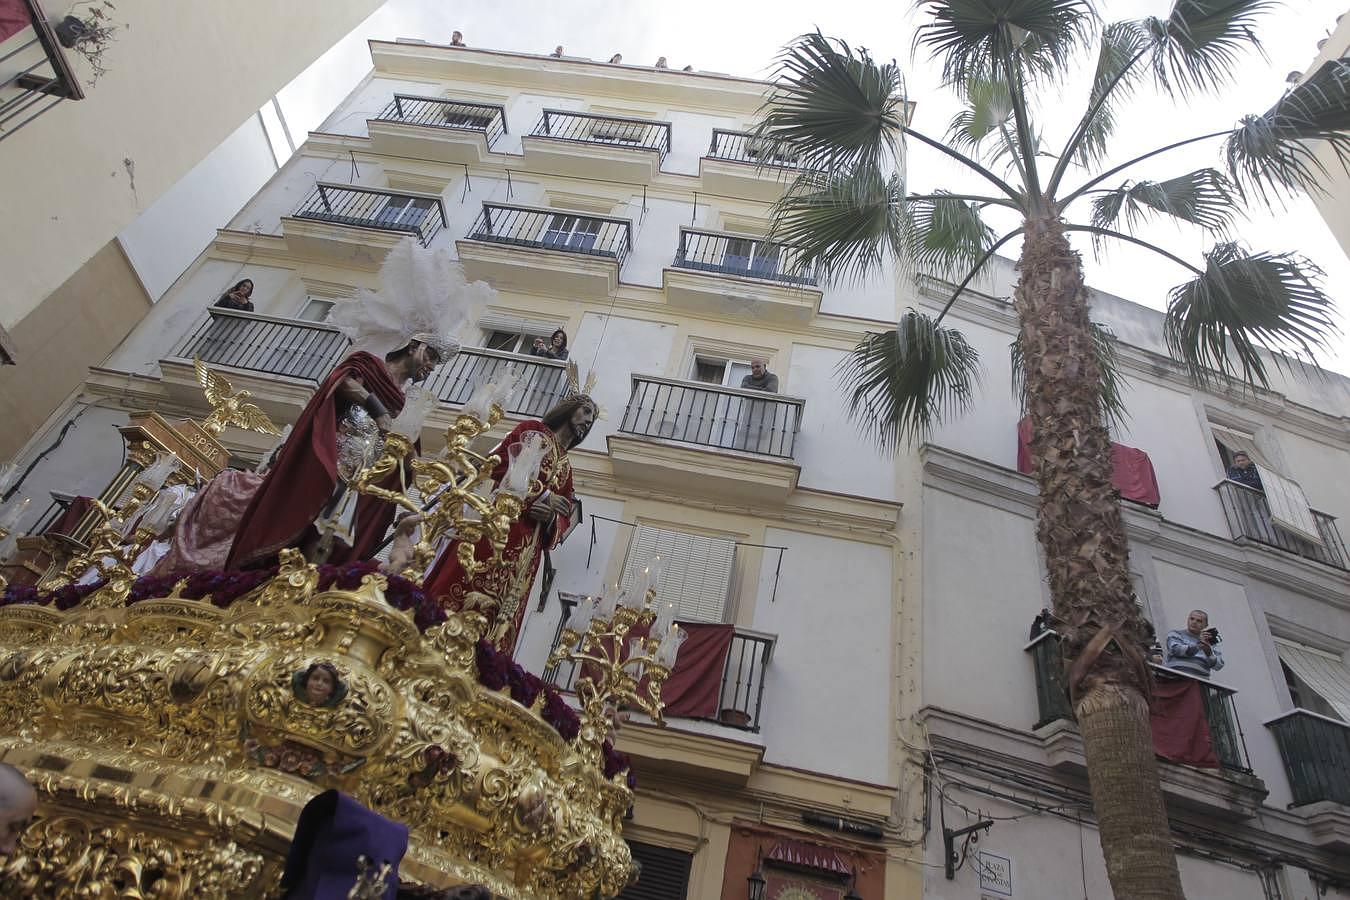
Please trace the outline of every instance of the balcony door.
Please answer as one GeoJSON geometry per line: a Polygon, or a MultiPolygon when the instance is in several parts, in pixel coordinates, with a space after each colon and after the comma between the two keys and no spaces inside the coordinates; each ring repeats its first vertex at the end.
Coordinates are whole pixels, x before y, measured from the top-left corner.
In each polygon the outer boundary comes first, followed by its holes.
{"type": "Polygon", "coordinates": [[[419,230],[436,201],[432,198],[401,196],[390,196],[375,216],[375,221],[382,227],[397,229],[419,230]]]}
{"type": "Polygon", "coordinates": [[[725,271],[761,278],[773,278],[778,272],[780,252],[778,247],[755,240],[734,238],[728,240],[722,263],[725,271]]]}
{"type": "Polygon", "coordinates": [[[587,253],[592,252],[598,243],[602,222],[598,219],[568,215],[553,215],[550,220],[542,240],[544,246],[554,248],[587,253]]]}

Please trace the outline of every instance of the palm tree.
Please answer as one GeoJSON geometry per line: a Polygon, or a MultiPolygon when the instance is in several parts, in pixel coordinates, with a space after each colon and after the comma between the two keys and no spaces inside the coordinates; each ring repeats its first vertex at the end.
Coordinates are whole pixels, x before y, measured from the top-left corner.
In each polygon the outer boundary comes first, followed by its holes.
{"type": "Polygon", "coordinates": [[[911,128],[900,69],[820,33],[804,35],[785,48],[757,137],[797,157],[802,170],[773,211],[772,239],[798,247],[801,263],[831,283],[878,274],[886,259],[949,279],[956,287],[937,318],[909,309],[891,331],[867,335],[840,368],[852,415],[886,452],[922,438],[933,425],[969,406],[979,372],[979,355],[959,332],[941,323],[952,303],[1006,242],[1022,237],[1013,304],[1021,322],[1015,352],[1038,465],[1037,537],[1043,547],[1107,870],[1117,898],[1175,898],[1183,895],[1152,749],[1147,699],[1151,677],[1141,652],[1145,626],[1133,600],[1125,533],[1112,479],[1108,418],[1120,413],[1110,338],[1091,322],[1081,260],[1069,239],[1075,233],[1142,246],[1190,272],[1173,290],[1164,321],[1167,347],[1198,381],[1231,378],[1266,385],[1268,360],[1287,366],[1291,360],[1262,347],[1309,360],[1334,329],[1317,269],[1300,256],[1248,251],[1227,236],[1242,205],[1313,188],[1323,172],[1312,143],[1325,141],[1343,167],[1350,158],[1350,65],[1330,62],[1263,113],[1246,117],[1229,129],[1174,142],[1117,166],[1105,167],[1116,110],[1145,83],[1170,96],[1191,97],[1222,88],[1247,50],[1258,46],[1255,22],[1274,0],[1176,0],[1168,16],[1103,25],[1090,0],[918,0],[926,19],[914,42],[941,64],[944,81],[964,102],[943,140],[911,128]],[[1047,149],[1032,98],[1093,53],[1097,61],[1082,116],[1061,147],[1047,149]],[[985,182],[984,192],[907,192],[903,152],[916,142],[956,161],[985,182]],[[1098,187],[1142,161],[1200,141],[1221,143],[1224,163],[1167,179],[1098,187]],[[1159,213],[1213,234],[1213,248],[1195,264],[1132,233],[1159,213]],[[987,211],[1014,215],[1018,227],[998,236],[983,219],[987,211]],[[1087,218],[1068,216],[1077,203],[1087,218]]]}

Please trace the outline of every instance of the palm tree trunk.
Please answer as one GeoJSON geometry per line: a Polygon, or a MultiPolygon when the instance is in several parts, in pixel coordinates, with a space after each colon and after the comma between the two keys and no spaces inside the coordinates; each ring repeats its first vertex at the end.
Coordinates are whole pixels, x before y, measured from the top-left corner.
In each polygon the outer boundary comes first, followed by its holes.
{"type": "Polygon", "coordinates": [[[1027,221],[1014,301],[1020,317],[1029,414],[1039,490],[1037,528],[1048,571],[1055,615],[1059,620],[1076,718],[1082,735],[1090,785],[1107,872],[1117,900],[1177,900],[1183,896],[1151,739],[1148,704],[1150,677],[1141,652],[1144,641],[1143,621],[1133,598],[1124,525],[1112,479],[1111,442],[1100,412],[1099,373],[1094,353],[1081,260],[1065,238],[1056,209],[1027,221]]]}

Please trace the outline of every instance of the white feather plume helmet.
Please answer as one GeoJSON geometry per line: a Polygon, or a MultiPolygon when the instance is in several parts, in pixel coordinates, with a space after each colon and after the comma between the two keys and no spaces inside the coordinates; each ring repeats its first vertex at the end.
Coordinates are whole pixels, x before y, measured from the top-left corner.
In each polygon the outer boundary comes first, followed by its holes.
{"type": "Polygon", "coordinates": [[[412,238],[404,238],[389,254],[378,273],[377,289],[361,289],[353,299],[339,302],[330,313],[331,321],[352,340],[354,347],[382,356],[417,340],[433,348],[444,362],[459,351],[461,345],[455,336],[468,321],[475,320],[496,296],[496,291],[487,282],[468,282],[459,264],[452,260],[445,249],[423,250],[412,238]]]}

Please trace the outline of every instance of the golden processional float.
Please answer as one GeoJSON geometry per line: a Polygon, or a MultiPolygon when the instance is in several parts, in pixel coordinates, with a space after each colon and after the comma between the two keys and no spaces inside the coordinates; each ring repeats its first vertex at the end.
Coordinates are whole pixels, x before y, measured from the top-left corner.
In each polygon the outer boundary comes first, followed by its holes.
{"type": "Polygon", "coordinates": [[[620,828],[633,799],[624,761],[606,741],[616,708],[630,706],[661,722],[660,690],[678,649],[679,628],[654,608],[653,578],[622,599],[582,603],[551,662],[572,659],[582,664],[576,707],[483,641],[487,620],[481,607],[446,613],[420,593],[418,577],[442,536],[490,537],[494,566],[535,475],[529,459],[515,461],[495,493],[490,476],[499,459],[473,451],[472,444],[503,416],[501,386],[484,385],[446,431],[446,451],[434,459],[413,458],[413,441],[431,404],[411,401],[389,435],[343,475],[348,486],[421,511],[414,497],[431,498],[411,561],[400,575],[383,574],[372,565],[314,566],[295,551],[283,552],[278,569],[257,573],[199,573],[180,579],[137,578],[130,566],[145,538],[157,532],[156,499],[167,489],[215,475],[229,459],[217,437],[228,423],[271,429],[262,412],[216,382],[208,420],[171,424],[155,413],[134,414],[122,429],[128,460],[69,538],[11,535],[17,516],[0,514],[0,561],[11,555],[0,630],[0,759],[21,769],[39,792],[39,817],[0,869],[0,894],[7,897],[198,898],[274,896],[299,812],[316,795],[333,787],[410,829],[409,848],[398,869],[401,882],[437,888],[479,882],[504,899],[613,897],[630,882],[634,867],[620,828]],[[310,697],[303,675],[322,663],[335,667],[338,682],[326,697],[310,697]],[[373,487],[394,470],[404,472],[400,491],[373,487]]]}

